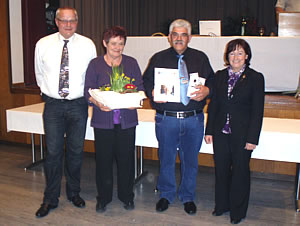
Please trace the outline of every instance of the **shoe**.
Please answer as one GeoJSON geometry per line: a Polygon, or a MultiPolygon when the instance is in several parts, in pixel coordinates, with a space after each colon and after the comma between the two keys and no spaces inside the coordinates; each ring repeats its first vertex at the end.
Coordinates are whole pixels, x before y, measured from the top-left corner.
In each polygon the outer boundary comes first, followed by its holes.
{"type": "Polygon", "coordinates": [[[242,220],[242,218],[236,219],[231,218],[231,224],[239,224],[242,220]]]}
{"type": "Polygon", "coordinates": [[[157,202],[156,207],[156,211],[158,212],[162,212],[168,209],[169,201],[167,199],[163,198],[162,198],[157,202]]]}
{"type": "Polygon", "coordinates": [[[46,203],[42,203],[40,208],[38,209],[36,213],[36,217],[39,217],[40,218],[45,216],[48,215],[49,211],[52,209],[58,208],[56,207],[59,205],[53,205],[46,203]]]}
{"type": "Polygon", "coordinates": [[[128,203],[124,203],[124,208],[127,210],[133,210],[135,208],[134,203],[133,201],[129,201],[128,203]]]}
{"type": "Polygon", "coordinates": [[[81,208],[85,207],[85,201],[78,195],[76,195],[74,196],[68,200],[73,203],[74,206],[81,208]]]}
{"type": "Polygon", "coordinates": [[[99,203],[101,202],[97,202],[96,207],[96,212],[101,213],[105,212],[106,210],[106,205],[104,204],[99,203]]]}
{"type": "Polygon", "coordinates": [[[221,216],[225,213],[229,211],[230,210],[222,211],[224,212],[219,212],[214,209],[214,211],[212,213],[213,216],[221,216]]]}
{"type": "Polygon", "coordinates": [[[197,210],[197,208],[194,202],[192,201],[190,202],[188,202],[184,203],[184,208],[185,212],[191,215],[195,214],[197,210]]]}

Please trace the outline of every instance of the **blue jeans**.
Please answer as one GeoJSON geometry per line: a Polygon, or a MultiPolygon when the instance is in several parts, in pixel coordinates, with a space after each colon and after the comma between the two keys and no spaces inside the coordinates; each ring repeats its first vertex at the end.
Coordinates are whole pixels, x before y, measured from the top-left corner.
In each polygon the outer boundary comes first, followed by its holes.
{"type": "Polygon", "coordinates": [[[46,180],[46,187],[44,193],[44,202],[49,203],[54,205],[58,204],[58,199],[60,195],[61,182],[63,171],[63,160],[65,154],[65,160],[66,192],[69,199],[76,195],[78,195],[80,191],[80,174],[83,157],[83,150],[88,112],[88,108],[86,100],[82,98],[70,101],[66,100],[59,100],[43,95],[43,98],[46,103],[43,115],[45,134],[47,153],[44,165],[44,168],[46,180]],[[66,135],[66,155],[64,149],[65,137],[66,135]]]}
{"type": "Polygon", "coordinates": [[[159,144],[160,173],[157,187],[160,192],[160,198],[165,198],[171,203],[173,202],[176,196],[176,187],[175,168],[177,152],[179,148],[179,155],[181,163],[181,178],[180,185],[178,189],[178,198],[183,203],[193,201],[195,197],[196,180],[198,169],[198,155],[202,143],[204,132],[204,117],[203,113],[188,118],[178,119],[176,117],[166,116],[156,113],[155,119],[156,121],[156,134],[159,144]]]}

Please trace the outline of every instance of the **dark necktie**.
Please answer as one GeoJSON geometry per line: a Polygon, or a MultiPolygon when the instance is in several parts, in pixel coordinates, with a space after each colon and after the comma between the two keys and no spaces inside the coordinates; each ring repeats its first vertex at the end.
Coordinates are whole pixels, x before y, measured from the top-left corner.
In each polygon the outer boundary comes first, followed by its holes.
{"type": "Polygon", "coordinates": [[[180,82],[180,99],[183,104],[186,105],[188,104],[190,99],[187,95],[187,93],[189,82],[188,73],[185,61],[181,58],[183,58],[183,55],[179,55],[178,66],[180,82]]]}
{"type": "Polygon", "coordinates": [[[70,41],[68,40],[64,40],[64,42],[65,42],[63,47],[61,61],[59,79],[59,92],[58,92],[61,97],[65,98],[68,96],[69,92],[69,60],[67,44],[70,41]]]}

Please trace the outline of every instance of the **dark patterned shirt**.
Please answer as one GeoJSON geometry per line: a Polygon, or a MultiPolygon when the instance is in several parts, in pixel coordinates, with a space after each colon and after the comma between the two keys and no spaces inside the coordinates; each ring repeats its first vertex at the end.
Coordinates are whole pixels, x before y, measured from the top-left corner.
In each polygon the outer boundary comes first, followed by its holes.
{"type": "MultiPolygon", "coordinates": [[[[240,71],[236,72],[233,72],[232,67],[230,66],[227,68],[229,77],[228,82],[228,98],[230,98],[230,95],[236,83],[243,72],[244,72],[246,65],[244,64],[240,71]]],[[[222,132],[226,134],[231,134],[230,122],[230,118],[231,118],[230,114],[227,114],[227,119],[223,129],[222,132]]]]}

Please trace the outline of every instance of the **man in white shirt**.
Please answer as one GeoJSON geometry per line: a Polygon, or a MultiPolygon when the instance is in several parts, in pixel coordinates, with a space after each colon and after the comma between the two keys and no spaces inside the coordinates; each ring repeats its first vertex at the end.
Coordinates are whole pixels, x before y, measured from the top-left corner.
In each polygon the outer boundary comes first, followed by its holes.
{"type": "Polygon", "coordinates": [[[75,33],[77,28],[78,18],[76,10],[73,8],[65,7],[57,9],[55,22],[58,28],[59,32],[47,36],[39,40],[36,45],[35,52],[35,71],[37,83],[40,88],[42,93],[42,97],[45,102],[45,108],[43,114],[47,153],[44,165],[46,180],[46,187],[44,193],[43,203],[36,213],[36,217],[43,217],[47,215],[51,209],[55,209],[58,205],[59,200],[62,174],[64,165],[65,169],[67,198],[77,207],[85,207],[85,201],[79,196],[80,190],[80,173],[83,157],[83,148],[85,136],[88,113],[88,106],[83,94],[86,70],[90,60],[96,57],[96,49],[93,41],[88,38],[75,33]],[[66,154],[64,151],[64,144],[66,147],[66,154]],[[62,163],[65,155],[65,163],[62,163]]]}

